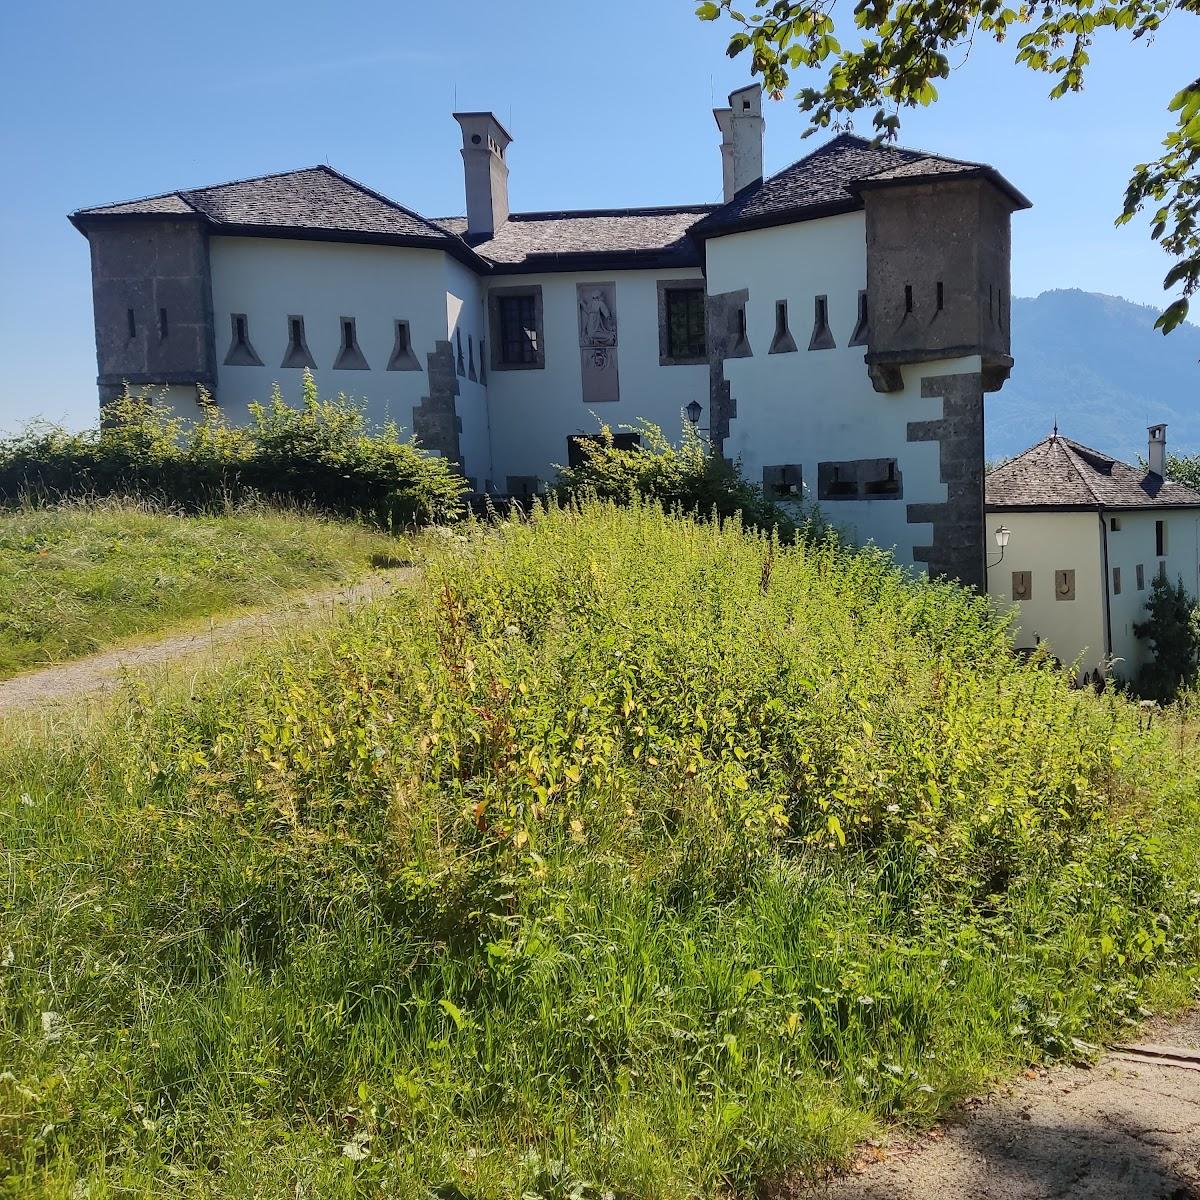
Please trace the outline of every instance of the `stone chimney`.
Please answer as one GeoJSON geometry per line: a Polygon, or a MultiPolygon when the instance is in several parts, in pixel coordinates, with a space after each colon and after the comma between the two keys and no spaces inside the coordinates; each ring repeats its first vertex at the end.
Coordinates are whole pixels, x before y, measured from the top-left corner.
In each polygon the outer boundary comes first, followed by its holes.
{"type": "Polygon", "coordinates": [[[728,96],[729,108],[713,109],[714,116],[722,135],[721,145],[724,201],[728,202],[739,192],[763,178],[763,136],[765,123],[762,114],[762,89],[758,84],[753,84],[733,92],[728,96]]]}
{"type": "Polygon", "coordinates": [[[1166,424],[1159,424],[1148,427],[1148,455],[1147,460],[1149,472],[1160,478],[1164,478],[1166,447],[1166,424]]]}
{"type": "Polygon", "coordinates": [[[459,112],[452,114],[462,129],[467,221],[467,236],[469,240],[484,240],[493,236],[508,218],[508,169],[504,154],[513,139],[491,112],[459,112]]]}

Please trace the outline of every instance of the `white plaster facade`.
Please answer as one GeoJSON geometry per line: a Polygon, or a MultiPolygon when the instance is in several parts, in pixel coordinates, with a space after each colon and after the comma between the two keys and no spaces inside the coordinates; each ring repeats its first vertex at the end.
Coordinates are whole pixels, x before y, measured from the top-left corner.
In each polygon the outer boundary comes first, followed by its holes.
{"type": "Polygon", "coordinates": [[[429,450],[455,458],[475,490],[501,496],[553,481],[572,436],[647,419],[674,436],[690,404],[718,448],[785,501],[795,493],[772,482],[780,470],[854,540],[895,548],[899,560],[982,584],[982,398],[1007,376],[1008,216],[1028,202],[991,168],[840,136],[769,180],[762,180],[762,98],[750,87],[714,113],[722,136],[723,205],[511,215],[507,195],[509,134],[491,113],[455,113],[462,130],[467,217],[427,220],[326,166],[82,211],[71,218],[91,242],[101,400],[128,386],[166,387],[184,409],[195,383],[207,389],[230,421],[238,422],[279,383],[288,399],[297,397],[303,367],[287,365],[290,321],[299,316],[321,394],[344,392],[364,402],[372,422],[393,421],[418,435],[429,450]],[[580,285],[599,286],[615,321],[615,346],[584,342],[580,285]],[[678,352],[669,292],[699,289],[701,350],[678,352]],[[511,358],[501,332],[512,292],[525,295],[529,362],[511,358]],[[390,370],[398,321],[407,322],[412,369],[390,370]],[[360,355],[354,368],[335,368],[350,320],[360,355]],[[783,304],[793,347],[772,354],[783,304]],[[843,472],[859,483],[838,491],[819,483],[843,472]],[[167,311],[177,294],[185,325],[167,311]],[[620,399],[610,402],[614,361],[620,399]],[[943,294],[962,299],[943,313],[943,294]]]}
{"type": "Polygon", "coordinates": [[[987,542],[989,546],[988,592],[1002,608],[1013,612],[1015,645],[1027,649],[1045,642],[1058,660],[1076,665],[1081,676],[1097,670],[1131,680],[1149,657],[1149,645],[1135,635],[1134,625],[1144,620],[1153,579],[1161,572],[1172,585],[1181,580],[1191,596],[1200,598],[1200,495],[1148,471],[1100,457],[1070,443],[1053,461],[1036,457],[1063,440],[1056,435],[988,475],[987,542]],[[1036,506],[1038,490],[1048,478],[1051,486],[1072,487],[1067,475],[1073,460],[1085,470],[1095,463],[1098,500],[1090,505],[1036,506]],[[1022,483],[1022,459],[1035,458],[1027,487],[1031,502],[1019,508],[1011,503],[1022,483]],[[1002,556],[995,542],[995,532],[1003,525],[1010,533],[1002,556]],[[1074,572],[1068,587],[1060,572],[1074,572]],[[1146,493],[1141,504],[1132,488],[1146,493]],[[1052,461],[1053,472],[1045,472],[1046,461],[1052,461]]]}

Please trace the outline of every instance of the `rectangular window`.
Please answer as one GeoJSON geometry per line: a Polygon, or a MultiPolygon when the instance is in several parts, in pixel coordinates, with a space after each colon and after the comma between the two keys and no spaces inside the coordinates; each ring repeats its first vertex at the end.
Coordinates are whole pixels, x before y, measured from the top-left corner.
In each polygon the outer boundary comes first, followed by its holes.
{"type": "MultiPolygon", "coordinates": [[[[706,359],[705,293],[701,287],[668,288],[663,289],[665,337],[666,344],[664,357],[676,361],[697,361],[706,359]]],[[[739,340],[745,341],[744,310],[740,313],[739,340]]]]}
{"type": "Polygon", "coordinates": [[[880,458],[818,463],[818,499],[894,499],[902,496],[902,475],[895,458],[880,458]]]}
{"type": "Polygon", "coordinates": [[[160,339],[166,340],[168,336],[168,317],[166,307],[160,307],[159,312],[159,331],[160,339]]]}
{"type": "Polygon", "coordinates": [[[1112,569],[1113,583],[1113,594],[1118,596],[1121,592],[1121,569],[1119,566],[1112,569]]]}
{"type": "Polygon", "coordinates": [[[797,499],[803,495],[803,476],[801,464],[785,464],[772,466],[763,466],[763,488],[766,495],[776,499],[797,499]]]}
{"type": "Polygon", "coordinates": [[[522,369],[539,368],[544,365],[541,322],[541,288],[525,289],[496,289],[489,295],[492,318],[493,367],[500,369],[522,369]]]}
{"type": "Polygon", "coordinates": [[[537,359],[537,333],[534,317],[533,298],[529,296],[511,296],[500,298],[500,338],[502,361],[506,364],[531,364],[537,359]]]}
{"type": "Polygon", "coordinates": [[[1165,556],[1167,552],[1166,545],[1166,526],[1164,520],[1156,520],[1155,525],[1155,538],[1156,546],[1155,553],[1157,557],[1161,557],[1165,556]]]}
{"type": "Polygon", "coordinates": [[[1141,591],[1145,589],[1145,576],[1143,564],[1137,564],[1135,570],[1137,590],[1141,591]]]}
{"type": "Polygon", "coordinates": [[[1112,517],[1110,520],[1110,532],[1118,532],[1121,528],[1121,520],[1117,517],[1112,517]]]}

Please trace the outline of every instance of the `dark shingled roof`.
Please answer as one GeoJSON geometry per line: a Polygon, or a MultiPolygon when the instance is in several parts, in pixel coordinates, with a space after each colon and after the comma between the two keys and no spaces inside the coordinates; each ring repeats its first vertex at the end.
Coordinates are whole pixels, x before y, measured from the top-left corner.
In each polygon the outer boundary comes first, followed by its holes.
{"type": "MultiPolygon", "coordinates": [[[[698,248],[686,234],[700,217],[712,211],[713,206],[678,206],[659,208],[522,213],[513,214],[491,239],[470,242],[474,251],[501,269],[518,265],[526,270],[551,269],[558,258],[570,255],[572,266],[579,267],[581,259],[614,256],[631,259],[629,266],[643,260],[645,266],[698,266],[701,260],[698,248]]],[[[439,218],[436,223],[456,235],[465,236],[467,220],[460,218],[439,218]]]]}
{"type": "Polygon", "coordinates": [[[71,215],[74,224],[112,217],[190,215],[208,220],[215,232],[255,231],[287,233],[302,236],[347,236],[359,240],[426,242],[457,248],[461,243],[436,224],[325,165],[195,189],[183,190],[135,201],[81,210],[71,215]]]}
{"type": "Polygon", "coordinates": [[[864,188],[958,174],[965,178],[986,177],[1006,192],[1019,208],[1029,207],[1029,201],[989,166],[882,143],[878,144],[851,134],[841,134],[762,183],[748,187],[697,225],[694,233],[706,236],[854,211],[863,207],[859,192],[864,188]]]}
{"type": "Polygon", "coordinates": [[[989,178],[1021,208],[1029,203],[992,168],[842,134],[768,180],[749,187],[727,204],[512,214],[494,237],[480,241],[466,238],[466,219],[459,217],[431,221],[329,167],[319,166],[209,187],[172,192],[132,202],[80,210],[70,218],[82,230],[88,223],[137,217],[176,216],[206,221],[214,232],[441,247],[479,271],[515,272],[544,270],[698,266],[703,261],[699,243],[704,237],[762,226],[788,223],[862,208],[862,189],[950,175],[989,178]]]}
{"type": "Polygon", "coordinates": [[[990,510],[1030,509],[1068,509],[1095,510],[1111,508],[1200,507],[1200,491],[1134,467],[1054,433],[1020,455],[988,472],[985,482],[985,503],[990,510]]]}

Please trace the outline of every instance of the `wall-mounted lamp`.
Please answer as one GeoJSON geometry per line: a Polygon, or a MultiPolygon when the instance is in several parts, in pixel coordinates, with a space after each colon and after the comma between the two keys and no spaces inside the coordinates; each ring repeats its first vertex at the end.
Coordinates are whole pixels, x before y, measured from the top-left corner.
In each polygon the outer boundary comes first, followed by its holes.
{"type": "Polygon", "coordinates": [[[987,565],[989,569],[1000,564],[1003,560],[1006,548],[1009,543],[1011,532],[1007,527],[1002,524],[994,531],[995,541],[1000,551],[1000,555],[995,562],[989,563],[987,565]]]}
{"type": "Polygon", "coordinates": [[[698,425],[702,412],[702,407],[695,399],[687,404],[685,411],[686,416],[688,420],[694,427],[698,425]]]}

